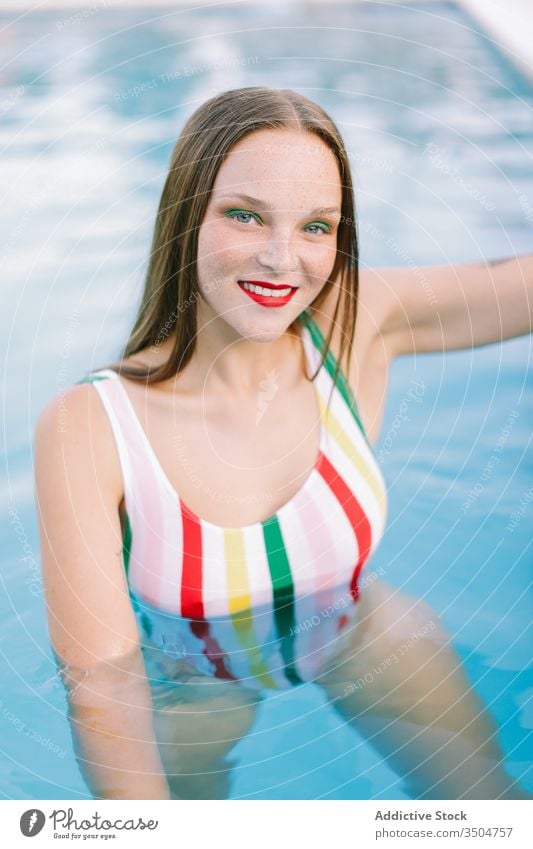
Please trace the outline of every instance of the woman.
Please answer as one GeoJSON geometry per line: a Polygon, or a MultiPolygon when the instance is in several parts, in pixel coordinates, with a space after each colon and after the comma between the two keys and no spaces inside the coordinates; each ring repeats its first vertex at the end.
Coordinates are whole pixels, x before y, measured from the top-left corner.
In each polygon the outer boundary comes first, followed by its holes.
{"type": "Polygon", "coordinates": [[[432,798],[518,798],[521,792],[503,770],[494,726],[472,692],[432,610],[361,574],[385,529],[387,492],[373,450],[383,413],[389,363],[402,354],[478,346],[529,332],[533,258],[424,269],[431,300],[411,269],[359,270],[353,194],[348,158],[337,128],[320,107],[292,91],[247,87],[215,96],[192,115],[177,141],[158,212],[144,295],[130,339],[117,363],[94,373],[43,409],[36,430],[36,479],[50,635],[69,693],[69,706],[79,763],[94,794],[107,798],[224,798],[228,796],[232,748],[252,726],[263,688],[280,689],[313,681],[404,777],[410,796],[432,798]]]}

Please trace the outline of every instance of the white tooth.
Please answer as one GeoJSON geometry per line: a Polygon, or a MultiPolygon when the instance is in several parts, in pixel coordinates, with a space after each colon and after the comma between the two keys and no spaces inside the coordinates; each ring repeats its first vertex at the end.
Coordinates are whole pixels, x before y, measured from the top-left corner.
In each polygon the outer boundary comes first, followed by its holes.
{"type": "Polygon", "coordinates": [[[291,289],[289,288],[285,288],[287,289],[275,290],[271,290],[271,293],[273,297],[284,297],[291,293],[291,289]]]}
{"type": "Polygon", "coordinates": [[[273,290],[263,287],[245,282],[243,280],[243,288],[254,293],[259,294],[263,296],[270,297],[285,297],[290,294],[291,290],[290,287],[280,290],[273,290]]]}

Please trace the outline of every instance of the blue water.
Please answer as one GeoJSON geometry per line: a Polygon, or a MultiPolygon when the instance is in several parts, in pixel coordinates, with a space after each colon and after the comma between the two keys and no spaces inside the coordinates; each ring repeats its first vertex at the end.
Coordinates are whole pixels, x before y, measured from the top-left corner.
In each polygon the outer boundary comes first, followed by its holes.
{"type": "MultiPolygon", "coordinates": [[[[256,84],[295,88],[321,103],[337,121],[349,148],[355,175],[363,265],[433,264],[484,259],[531,251],[533,232],[533,89],[453,3],[393,7],[371,2],[307,10],[303,26],[295,4],[259,4],[188,11],[155,9],[118,12],[96,6],[85,18],[66,11],[0,17],[4,65],[0,79],[1,204],[4,371],[5,471],[0,646],[0,791],[5,798],[90,798],[74,758],[63,693],[47,641],[32,480],[32,435],[36,417],[46,401],[93,368],[115,357],[132,324],[141,291],[154,218],[172,147],[185,119],[208,96],[223,89],[256,84]]],[[[440,615],[474,687],[497,720],[508,771],[533,791],[531,736],[533,679],[530,668],[532,468],[531,336],[471,351],[400,358],[394,363],[378,452],[389,488],[390,525],[371,566],[396,588],[425,599],[440,615]],[[408,394],[415,381],[424,386],[420,403],[408,394]]],[[[316,686],[304,686],[262,701],[252,733],[235,747],[232,798],[407,798],[402,782],[376,752],[332,710],[316,686]]]]}

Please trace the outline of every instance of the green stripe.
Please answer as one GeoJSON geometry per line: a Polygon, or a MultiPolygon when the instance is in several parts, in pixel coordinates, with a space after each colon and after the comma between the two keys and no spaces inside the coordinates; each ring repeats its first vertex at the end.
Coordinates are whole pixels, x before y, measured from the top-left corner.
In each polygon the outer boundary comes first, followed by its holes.
{"type": "Polygon", "coordinates": [[[149,618],[146,613],[142,612],[142,607],[129,585],[129,566],[132,544],[132,531],[128,513],[125,510],[122,532],[123,545],[122,550],[124,566],[126,578],[128,584],[129,594],[133,609],[135,613],[140,619],[144,631],[149,639],[152,633],[152,625],[149,618]]]}
{"type": "Polygon", "coordinates": [[[128,514],[126,510],[124,525],[122,534],[123,540],[122,554],[123,554],[124,567],[129,590],[129,594],[135,614],[140,618],[141,624],[148,639],[151,637],[153,628],[149,618],[145,612],[142,612],[142,607],[139,603],[139,601],[129,586],[129,566],[132,544],[132,530],[128,514]]]}
{"type": "Polygon", "coordinates": [[[276,683],[268,671],[268,667],[261,653],[254,630],[251,610],[246,610],[238,613],[232,614],[232,624],[239,640],[247,652],[250,669],[254,677],[258,679],[264,686],[273,689],[277,689],[276,683]]]}
{"type": "MultiPolygon", "coordinates": [[[[341,368],[339,368],[336,379],[336,383],[341,394],[359,427],[369,447],[371,447],[364,427],[362,423],[356,399],[349,385],[341,368]]],[[[316,347],[322,356],[326,343],[326,341],[318,325],[306,310],[299,316],[310,331],[312,339],[316,347]]],[[[337,365],[337,361],[329,347],[325,360],[325,365],[331,378],[333,378],[337,365]]]]}
{"type": "Polygon", "coordinates": [[[150,639],[152,635],[153,628],[149,618],[146,613],[142,613],[140,617],[141,618],[141,622],[147,637],[150,639]]]}
{"type": "Polygon", "coordinates": [[[123,547],[122,549],[124,565],[127,579],[128,577],[130,556],[131,554],[132,532],[128,514],[129,513],[125,512],[125,522],[123,532],[123,547]]]}
{"type": "Polygon", "coordinates": [[[285,665],[285,677],[294,684],[303,683],[295,668],[294,651],[294,586],[289,563],[277,514],[262,522],[265,547],[273,588],[274,619],[280,642],[280,649],[285,665]]]}
{"type": "Polygon", "coordinates": [[[81,379],[77,381],[75,381],[75,384],[79,384],[87,382],[93,382],[99,380],[105,380],[110,378],[108,376],[100,375],[95,375],[93,376],[89,376],[81,379]]]}

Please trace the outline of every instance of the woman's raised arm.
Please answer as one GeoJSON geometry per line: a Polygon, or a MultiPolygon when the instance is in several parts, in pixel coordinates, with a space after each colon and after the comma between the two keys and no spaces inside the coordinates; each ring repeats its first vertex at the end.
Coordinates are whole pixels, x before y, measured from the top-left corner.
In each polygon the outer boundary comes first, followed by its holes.
{"type": "Polygon", "coordinates": [[[80,768],[93,793],[100,798],[170,798],[153,730],[151,697],[140,649],[138,632],[123,567],[121,530],[118,509],[121,486],[120,467],[111,431],[94,386],[81,384],[52,399],[40,414],[35,433],[35,482],[45,594],[50,637],[67,689],[70,721],[80,768]]]}
{"type": "Polygon", "coordinates": [[[380,335],[390,354],[390,358],[410,354],[472,348],[513,338],[529,333],[533,328],[533,255],[492,261],[432,266],[367,269],[361,272],[361,298],[375,305],[380,321],[380,335]]]}

